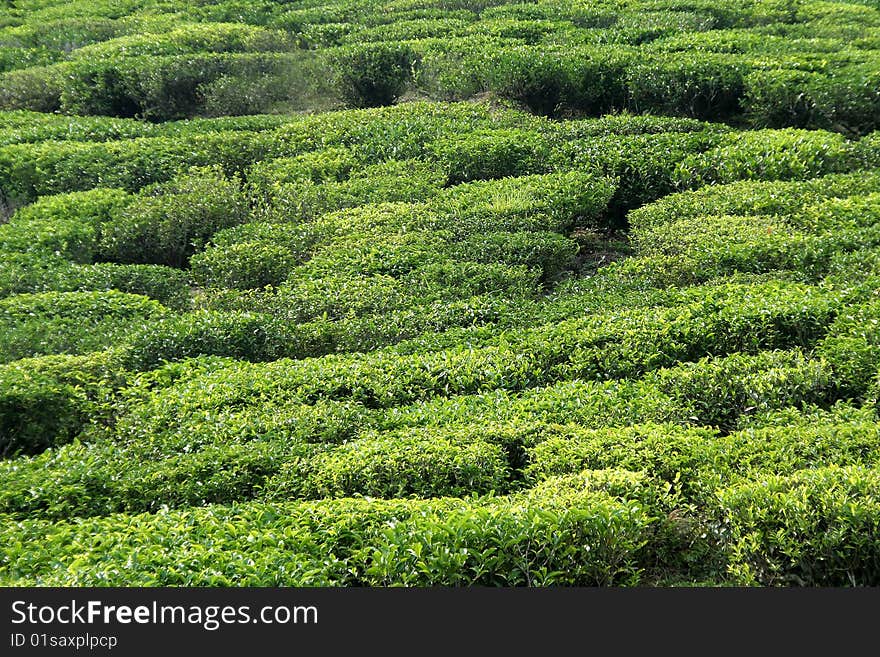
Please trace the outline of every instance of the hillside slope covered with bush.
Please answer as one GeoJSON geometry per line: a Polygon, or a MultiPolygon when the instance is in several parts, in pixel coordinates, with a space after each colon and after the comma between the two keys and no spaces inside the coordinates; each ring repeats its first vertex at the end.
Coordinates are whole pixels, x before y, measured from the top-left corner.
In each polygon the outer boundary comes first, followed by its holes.
{"type": "Polygon", "coordinates": [[[879,585],[880,564],[880,8],[876,2],[651,0],[502,2],[498,0],[99,2],[19,0],[0,9],[0,546],[0,585],[358,586],[363,585],[879,585]]]}

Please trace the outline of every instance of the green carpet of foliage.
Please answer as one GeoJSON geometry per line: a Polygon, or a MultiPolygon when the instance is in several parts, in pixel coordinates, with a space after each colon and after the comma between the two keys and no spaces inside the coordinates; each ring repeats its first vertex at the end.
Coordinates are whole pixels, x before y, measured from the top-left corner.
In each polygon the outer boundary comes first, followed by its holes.
{"type": "Polygon", "coordinates": [[[880,4],[802,0],[536,0],[329,0],[103,1],[15,0],[0,11],[0,584],[57,586],[672,585],[844,586],[880,584],[880,4]]]}

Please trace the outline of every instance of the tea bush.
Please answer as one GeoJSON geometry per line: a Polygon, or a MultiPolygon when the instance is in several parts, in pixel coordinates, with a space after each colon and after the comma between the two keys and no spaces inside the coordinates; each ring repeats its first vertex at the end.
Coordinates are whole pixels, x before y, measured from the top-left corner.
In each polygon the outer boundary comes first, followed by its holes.
{"type": "Polygon", "coordinates": [[[84,356],[48,356],[20,360],[0,366],[0,453],[5,458],[40,452],[48,448],[70,442],[88,423],[107,417],[107,404],[114,390],[125,384],[125,374],[114,366],[110,355],[104,352],[84,356]]]}
{"type": "Polygon", "coordinates": [[[870,539],[877,531],[876,489],[877,485],[877,468],[828,466],[824,468],[806,469],[788,476],[769,476],[720,491],[719,500],[720,510],[724,515],[731,545],[730,570],[735,580],[746,584],[812,586],[848,586],[873,585],[878,581],[876,543],[870,539]]]}
{"type": "Polygon", "coordinates": [[[511,176],[519,176],[544,172],[546,161],[550,151],[550,145],[544,136],[528,131],[511,129],[448,137],[429,144],[428,149],[441,164],[446,172],[447,184],[453,185],[472,180],[500,178],[511,176]]]}
{"type": "Polygon", "coordinates": [[[0,353],[0,361],[6,362],[25,357],[62,353],[83,354],[110,346],[123,339],[135,328],[160,318],[168,312],[158,301],[141,296],[111,290],[100,292],[51,292],[15,295],[0,300],[0,324],[5,338],[0,353]]]}
{"type": "Polygon", "coordinates": [[[0,248],[4,251],[45,251],[59,254],[69,260],[87,264],[92,262],[96,254],[101,225],[120,213],[130,200],[130,196],[121,190],[96,189],[84,192],[77,192],[40,198],[37,202],[22,208],[12,217],[9,223],[0,226],[0,248]]]}
{"type": "Polygon", "coordinates": [[[166,183],[144,189],[118,216],[102,224],[99,256],[102,260],[135,264],[156,264],[178,267],[184,266],[194,251],[204,245],[216,231],[245,222],[247,215],[246,201],[237,179],[228,180],[217,168],[192,169],[186,174],[166,183]]]}
{"type": "Polygon", "coordinates": [[[293,254],[285,247],[268,243],[250,242],[240,242],[230,246],[213,248],[194,255],[190,262],[193,277],[198,284],[208,287],[219,287],[245,289],[264,287],[268,285],[280,285],[295,266],[296,260],[293,254]]]}
{"type": "Polygon", "coordinates": [[[29,521],[6,526],[9,549],[2,576],[4,582],[37,582],[44,585],[73,578],[80,584],[136,581],[145,585],[176,584],[201,585],[361,584],[440,582],[499,584],[606,584],[638,582],[642,548],[655,523],[638,502],[617,499],[576,480],[557,485],[568,494],[561,499],[552,489],[519,499],[513,498],[486,504],[448,498],[426,501],[327,500],[302,504],[254,504],[235,509],[219,506],[141,516],[137,534],[123,525],[126,516],[109,516],[70,524],[29,521]],[[98,536],[119,551],[103,558],[123,560],[134,551],[141,557],[129,568],[96,570],[89,565],[99,552],[87,547],[98,536]],[[246,557],[237,528],[244,524],[259,537],[249,543],[246,557]],[[443,557],[451,531],[469,551],[455,550],[443,557]],[[44,548],[40,554],[31,553],[25,546],[39,531],[44,548]],[[215,537],[208,552],[193,541],[194,533],[215,537]],[[421,554],[407,550],[414,538],[425,546],[421,554]],[[184,570],[175,565],[182,557],[190,565],[184,570]],[[484,556],[495,554],[491,562],[482,563],[484,556]],[[77,561],[76,576],[70,568],[77,561]]]}
{"type": "Polygon", "coordinates": [[[333,61],[336,80],[340,95],[347,104],[356,107],[371,107],[391,104],[402,95],[412,75],[412,70],[416,62],[415,53],[403,44],[380,43],[351,46],[343,49],[333,55],[333,61]]]}
{"type": "Polygon", "coordinates": [[[652,58],[627,70],[626,85],[629,102],[634,111],[642,112],[649,108],[655,112],[702,118],[723,118],[740,113],[740,100],[743,94],[743,65],[726,56],[701,53],[675,56],[671,58],[652,58]]]}
{"type": "Polygon", "coordinates": [[[455,496],[501,492],[506,488],[509,472],[506,456],[499,447],[478,441],[458,444],[450,441],[422,440],[394,436],[389,438],[363,439],[350,442],[309,459],[286,464],[276,476],[266,482],[265,487],[270,499],[274,499],[346,497],[356,494],[382,498],[411,496],[426,497],[455,496]]]}
{"type": "Polygon", "coordinates": [[[696,190],[673,194],[629,213],[628,218],[634,233],[653,225],[660,225],[681,219],[712,215],[793,215],[807,206],[829,198],[843,198],[872,193],[880,179],[877,171],[865,171],[854,174],[835,174],[802,181],[746,181],[702,187],[696,190]]]}
{"type": "Polygon", "coordinates": [[[842,172],[857,168],[858,164],[853,145],[840,135],[788,129],[776,131],[758,131],[729,136],[724,139],[722,144],[703,154],[683,161],[681,171],[682,180],[692,185],[714,182],[727,183],[742,179],[755,180],[801,180],[831,173],[842,172]]]}

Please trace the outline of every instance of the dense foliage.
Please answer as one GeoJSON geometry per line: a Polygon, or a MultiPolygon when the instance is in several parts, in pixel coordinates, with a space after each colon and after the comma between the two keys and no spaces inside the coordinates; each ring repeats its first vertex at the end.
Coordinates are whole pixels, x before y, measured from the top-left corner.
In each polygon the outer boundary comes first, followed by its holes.
{"type": "Polygon", "coordinates": [[[19,0],[0,16],[0,585],[76,585],[880,585],[880,9],[875,2],[652,0],[571,1],[199,2],[19,0]]]}

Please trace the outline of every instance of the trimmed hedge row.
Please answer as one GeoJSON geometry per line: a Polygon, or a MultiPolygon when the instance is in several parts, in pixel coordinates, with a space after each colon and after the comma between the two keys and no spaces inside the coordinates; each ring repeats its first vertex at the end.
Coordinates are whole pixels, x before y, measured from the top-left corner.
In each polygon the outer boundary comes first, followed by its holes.
{"type": "Polygon", "coordinates": [[[124,57],[154,56],[211,52],[240,52],[281,51],[293,48],[289,35],[279,30],[273,30],[245,24],[213,22],[209,24],[184,23],[172,30],[162,34],[128,34],[96,43],[82,46],[71,53],[74,60],[114,60],[124,57]]]}
{"type": "Polygon", "coordinates": [[[103,515],[118,511],[138,512],[168,505],[175,507],[257,498],[280,500],[361,495],[380,497],[459,495],[509,490],[511,486],[535,486],[549,477],[614,466],[642,472],[675,488],[685,503],[711,509],[716,490],[766,473],[787,474],[824,463],[876,465],[880,434],[875,418],[826,416],[817,423],[785,412],[783,425],[751,428],[724,435],[708,427],[689,428],[667,423],[590,430],[579,424],[553,424],[554,418],[517,424],[446,425],[372,431],[366,429],[374,420],[354,407],[329,405],[316,408],[294,405],[276,409],[268,416],[255,409],[199,418],[185,432],[164,436],[160,442],[102,440],[87,446],[77,443],[26,461],[9,462],[0,472],[3,482],[2,511],[24,517],[64,518],[73,515],[103,515]],[[302,440],[340,440],[339,431],[359,439],[336,446],[302,440]],[[521,469],[524,482],[511,481],[521,469]]]}
{"type": "Polygon", "coordinates": [[[81,192],[75,192],[45,197],[32,204],[19,209],[7,224],[0,225],[0,251],[37,252],[54,253],[74,262],[91,264],[96,256],[101,225],[119,214],[132,201],[131,196],[121,189],[97,189],[81,192]]]}
{"type": "Polygon", "coordinates": [[[501,263],[482,263],[463,261],[443,261],[418,267],[398,279],[382,274],[366,275],[329,274],[319,278],[300,277],[275,288],[242,292],[215,289],[207,291],[200,299],[201,308],[226,312],[261,312],[287,322],[299,324],[320,320],[337,321],[372,315],[386,315],[390,319],[397,312],[418,307],[427,314],[433,314],[429,306],[437,302],[451,304],[480,298],[497,300],[499,312],[504,311],[502,304],[504,300],[524,304],[536,291],[541,270],[501,263]]]}
{"type": "Polygon", "coordinates": [[[783,130],[763,130],[731,134],[723,136],[720,144],[705,153],[691,157],[682,162],[678,176],[687,187],[694,187],[713,182],[726,183],[742,180],[803,180],[833,173],[846,172],[860,167],[861,161],[854,143],[846,140],[842,135],[815,131],[787,129],[783,130]]]}
{"type": "MultiPolygon", "coordinates": [[[[303,198],[298,196],[297,207],[288,213],[284,199],[270,212],[291,223],[288,231],[298,230],[325,240],[331,237],[350,238],[369,232],[427,230],[447,233],[457,238],[471,234],[498,231],[539,231],[568,232],[576,223],[588,226],[602,226],[607,205],[614,190],[614,183],[606,177],[592,172],[565,171],[557,173],[504,178],[499,180],[478,181],[457,185],[444,190],[432,189],[425,203],[368,203],[376,192],[381,199],[394,199],[396,194],[385,194],[382,187],[357,201],[361,207],[315,217],[316,212],[310,209],[304,212],[303,198]]],[[[367,183],[374,178],[353,177],[341,184],[351,189],[356,181],[367,183]]],[[[329,197],[337,186],[332,183],[319,186],[329,197]]],[[[240,229],[246,233],[264,230],[255,227],[240,229]]],[[[222,241],[228,244],[236,239],[231,234],[222,241]]]]}
{"type": "Polygon", "coordinates": [[[630,212],[628,218],[632,231],[638,232],[653,226],[660,226],[676,220],[708,215],[788,215],[795,214],[806,206],[830,198],[843,198],[873,193],[880,184],[880,171],[863,171],[858,173],[829,175],[803,181],[746,181],[720,185],[711,185],[695,190],[673,194],[630,212]]]}
{"type": "Polygon", "coordinates": [[[238,242],[231,245],[206,249],[204,252],[195,254],[190,260],[191,274],[196,283],[204,287],[217,287],[235,289],[248,289],[280,285],[297,265],[297,259],[288,247],[267,242],[238,242]]]}
{"type": "Polygon", "coordinates": [[[129,433],[125,440],[92,431],[88,441],[65,444],[27,460],[20,458],[0,465],[0,510],[23,519],[30,516],[58,519],[74,516],[106,515],[115,512],[155,511],[163,506],[178,507],[239,501],[246,498],[285,500],[305,497],[365,495],[388,497],[504,492],[513,486],[514,469],[521,467],[522,448],[541,427],[498,426],[487,432],[465,427],[409,429],[381,433],[367,430],[372,417],[357,405],[331,402],[309,406],[295,403],[276,408],[269,415],[256,408],[193,415],[187,431],[147,437],[129,433]]]}
{"type": "MultiPolygon", "coordinates": [[[[101,115],[129,118],[135,117],[158,121],[188,118],[200,115],[259,114],[269,111],[282,102],[286,109],[311,109],[334,104],[331,96],[335,91],[329,80],[329,61],[308,51],[282,52],[226,52],[214,53],[201,51],[188,54],[158,54],[123,57],[86,56],[46,66],[15,70],[0,74],[3,83],[0,107],[9,110],[23,109],[84,115],[101,115]]],[[[113,44],[95,44],[94,49],[107,49],[113,44]]]]}
{"type": "Polygon", "coordinates": [[[829,328],[828,334],[817,347],[817,352],[833,366],[841,397],[860,400],[865,397],[874,382],[880,363],[880,330],[877,325],[880,318],[880,305],[875,300],[867,303],[848,307],[842,310],[829,328]]]}
{"type": "MultiPolygon", "coordinates": [[[[3,530],[8,548],[3,564],[3,582],[12,585],[110,585],[134,582],[153,585],[462,584],[518,585],[639,583],[650,561],[669,548],[669,536],[653,514],[664,505],[663,491],[640,474],[602,470],[547,481],[533,490],[508,497],[469,500],[395,501],[339,500],[277,505],[255,504],[174,511],[138,516],[116,515],[70,523],[7,520],[3,530]],[[36,553],[25,546],[35,539],[45,548],[36,553]],[[249,536],[247,554],[239,548],[244,530],[249,536]],[[94,549],[95,537],[100,536],[101,550],[94,549]]],[[[819,585],[876,585],[876,468],[831,466],[739,484],[720,493],[730,574],[740,583],[819,585]]]]}
{"type": "MultiPolygon", "coordinates": [[[[338,162],[343,168],[334,175],[344,180],[314,180],[318,176],[327,175],[332,176],[332,170],[312,171],[310,177],[288,182],[284,180],[309,173],[301,169],[304,156],[294,158],[283,158],[258,164],[250,171],[251,189],[258,200],[255,215],[268,222],[288,222],[311,221],[326,213],[374,203],[397,202],[416,203],[428,200],[440,192],[443,181],[443,173],[429,163],[414,159],[389,161],[347,170],[348,162],[338,162]]],[[[323,150],[305,155],[320,155],[323,150]]]]}
{"type": "Polygon", "coordinates": [[[74,267],[68,279],[61,284],[56,284],[55,289],[61,291],[85,291],[89,290],[104,291],[116,290],[126,293],[146,296],[175,311],[189,310],[192,305],[192,293],[189,276],[183,271],[160,265],[117,264],[113,263],[98,263],[91,265],[74,267]]]}
{"type": "MultiPolygon", "coordinates": [[[[759,273],[787,270],[795,272],[799,280],[816,281],[823,275],[833,254],[841,249],[841,235],[814,235],[791,228],[787,223],[774,217],[730,216],[705,216],[682,220],[637,233],[636,246],[645,257],[629,261],[621,267],[648,277],[654,285],[689,285],[701,283],[717,277],[726,277],[736,272],[759,273]]],[[[864,234],[857,237],[868,244],[874,243],[876,238],[864,234]]]]}
{"type": "Polygon", "coordinates": [[[0,363],[33,356],[66,353],[83,354],[101,349],[123,340],[134,330],[161,318],[169,312],[159,302],[142,296],[110,290],[101,292],[50,292],[10,296],[0,301],[0,332],[5,336],[0,349],[0,363]]]}
{"type": "MultiPolygon", "coordinates": [[[[0,478],[4,483],[0,509],[21,518],[40,516],[55,519],[125,512],[155,511],[163,507],[179,508],[210,503],[229,503],[253,498],[280,501],[361,495],[380,498],[454,496],[507,491],[510,487],[510,470],[506,453],[497,445],[473,439],[414,437],[401,434],[363,438],[338,445],[302,442],[303,428],[290,426],[295,420],[313,425],[344,419],[346,410],[338,411],[291,407],[279,420],[269,421],[264,435],[239,435],[226,440],[211,439],[204,426],[182,452],[173,451],[181,445],[132,442],[119,444],[108,438],[93,439],[87,444],[77,441],[28,460],[20,459],[0,465],[0,478]]],[[[257,424],[245,422],[246,417],[231,415],[225,419],[253,432],[257,424]]]]}
{"type": "Polygon", "coordinates": [[[880,80],[880,70],[874,62],[845,67],[828,74],[793,70],[773,70],[755,71],[746,77],[746,90],[743,102],[745,114],[755,127],[791,127],[835,130],[858,136],[880,129],[880,95],[877,91],[880,80]]]}
{"type": "Polygon", "coordinates": [[[455,235],[495,231],[545,230],[562,233],[568,232],[576,225],[588,227],[603,227],[606,208],[615,189],[614,181],[600,174],[592,172],[564,171],[557,173],[504,178],[500,180],[478,181],[451,187],[427,203],[427,208],[433,216],[424,218],[422,226],[432,230],[450,230],[455,235]]]}
{"type": "Polygon", "coordinates": [[[246,130],[256,132],[273,130],[295,119],[288,115],[235,116],[209,119],[197,119],[155,124],[138,120],[96,116],[75,117],[22,110],[0,111],[0,142],[3,146],[48,141],[104,142],[141,137],[179,136],[184,137],[213,132],[246,130]]]}
{"type": "Polygon", "coordinates": [[[727,528],[731,554],[730,575],[739,584],[817,586],[876,586],[880,580],[876,537],[880,515],[877,501],[880,488],[880,473],[876,467],[830,465],[824,468],[806,469],[788,476],[767,475],[719,492],[719,502],[727,528]]]}
{"type": "Polygon", "coordinates": [[[170,137],[140,138],[128,140],[95,143],[81,142],[43,142],[36,144],[17,144],[0,148],[0,188],[7,199],[18,203],[30,201],[37,197],[101,187],[115,187],[135,191],[154,183],[167,181],[193,166],[209,166],[219,162],[229,171],[242,170],[252,162],[271,153],[267,144],[270,133],[250,133],[246,131],[197,134],[183,140],[170,137]]]}
{"type": "Polygon", "coordinates": [[[527,466],[524,472],[526,483],[533,485],[549,477],[577,473],[583,470],[613,467],[645,472],[650,476],[677,486],[682,492],[684,501],[711,508],[716,491],[771,473],[777,476],[786,476],[825,464],[875,466],[880,458],[880,426],[876,422],[860,421],[855,423],[790,425],[744,430],[722,435],[710,428],[684,428],[673,425],[645,425],[608,429],[588,429],[575,425],[552,427],[549,437],[527,448],[527,466]]]}
{"type": "Polygon", "coordinates": [[[499,129],[447,136],[428,145],[427,150],[445,169],[447,186],[473,180],[500,178],[546,172],[551,146],[550,138],[543,134],[521,129],[499,129]]]}
{"type": "Polygon", "coordinates": [[[133,333],[119,349],[120,357],[127,367],[140,371],[156,368],[160,363],[209,354],[259,362],[287,358],[314,358],[338,352],[367,352],[430,332],[443,331],[451,327],[492,325],[505,312],[510,312],[511,301],[488,294],[464,299],[423,301],[418,300],[384,311],[365,311],[358,315],[347,315],[332,321],[322,316],[304,323],[293,323],[282,308],[275,316],[250,312],[196,312],[157,321],[133,333]]]}
{"type": "Polygon", "coordinates": [[[54,254],[14,253],[5,253],[0,264],[0,299],[14,294],[44,292],[108,291],[112,290],[149,297],[172,309],[185,310],[191,306],[191,291],[187,274],[182,271],[158,265],[124,265],[109,263],[101,263],[90,265],[76,265],[54,254]]]}
{"type": "Polygon", "coordinates": [[[715,146],[723,134],[722,130],[706,127],[700,130],[673,131],[669,133],[619,134],[580,135],[581,130],[574,126],[570,137],[564,123],[559,135],[561,142],[550,155],[553,166],[562,169],[594,169],[612,178],[616,183],[615,193],[610,202],[609,214],[620,221],[624,213],[675,191],[681,185],[677,171],[682,162],[715,146]]]}
{"type": "MultiPolygon", "coordinates": [[[[632,375],[705,355],[815,344],[835,316],[841,295],[795,285],[768,284],[715,289],[715,294],[677,308],[624,311],[581,320],[570,320],[536,328],[511,331],[501,338],[480,338],[465,350],[440,343],[434,353],[425,352],[407,355],[389,349],[367,355],[280,365],[281,370],[312,372],[320,378],[322,369],[351,368],[361,372],[362,381],[383,380],[399,370],[405,378],[422,369],[427,382],[444,362],[443,381],[449,391],[458,388],[456,371],[486,371],[509,387],[540,385],[557,377],[613,378],[632,375]]],[[[172,360],[209,353],[256,361],[319,356],[345,346],[356,347],[357,334],[382,319],[381,311],[386,308],[385,322],[393,325],[397,308],[424,330],[431,321],[438,321],[438,328],[462,323],[442,319],[463,312],[464,326],[475,322],[475,313],[482,305],[490,322],[509,309],[510,303],[491,296],[472,298],[470,307],[438,298],[439,305],[432,304],[431,297],[412,299],[390,279],[339,280],[340,287],[307,286],[282,289],[272,315],[241,312],[211,312],[174,317],[142,329],[123,350],[129,368],[152,368],[162,359],[172,360]],[[332,292],[353,296],[334,313],[337,301],[320,298],[332,292]],[[285,306],[283,301],[290,293],[295,305],[285,306]],[[319,297],[311,301],[302,291],[319,297]],[[360,315],[362,324],[351,315],[360,315]]],[[[458,392],[470,392],[472,384],[484,389],[490,380],[477,384],[478,377],[458,392]]]]}
{"type": "MultiPolygon", "coordinates": [[[[689,43],[683,48],[665,40],[646,48],[625,39],[639,39],[633,31],[620,42],[585,44],[565,40],[529,45],[465,37],[439,43],[429,38],[418,43],[424,69],[416,73],[417,87],[429,93],[461,98],[486,90],[520,102],[537,114],[559,116],[574,112],[596,115],[618,109],[712,119],[746,118],[754,127],[831,129],[857,135],[877,130],[880,102],[875,91],[878,69],[866,54],[856,53],[829,61],[829,48],[843,48],[845,43],[803,39],[801,52],[788,39],[745,32],[760,47],[750,52],[737,52],[736,46],[712,49],[689,43]],[[780,52],[779,43],[785,44],[790,52],[780,52]],[[662,52],[667,44],[672,52],[662,52]]],[[[718,31],[686,34],[692,40],[725,38],[718,31]]]]}
{"type": "Polygon", "coordinates": [[[440,583],[525,585],[638,583],[645,545],[657,522],[642,504],[630,498],[645,489],[638,476],[600,472],[598,476],[562,480],[520,496],[466,500],[445,498],[429,501],[391,501],[345,500],[292,504],[256,504],[165,512],[154,515],[130,516],[118,515],[72,523],[6,522],[2,530],[6,551],[0,576],[4,583],[75,584],[216,585],[399,584],[440,583]],[[43,548],[38,554],[25,547],[39,534],[43,548]],[[245,552],[241,548],[244,532],[251,536],[245,552]],[[101,536],[101,550],[91,547],[96,536],[101,536]],[[410,549],[421,542],[422,550],[410,549]]]}
{"type": "Polygon", "coordinates": [[[219,230],[245,222],[248,216],[247,202],[237,179],[227,179],[217,167],[192,169],[168,182],[144,188],[135,200],[124,208],[117,216],[101,225],[99,251],[100,259],[129,264],[156,264],[178,267],[184,266],[195,251],[203,246],[211,236],[219,230]]]}
{"type": "MultiPolygon", "coordinates": [[[[69,442],[89,423],[106,418],[113,392],[125,385],[126,375],[114,365],[110,353],[101,352],[85,356],[49,356],[21,360],[0,366],[0,455],[5,458],[41,452],[47,448],[69,442]]],[[[17,461],[11,461],[13,472],[17,461]]]]}
{"type": "Polygon", "coordinates": [[[381,498],[413,496],[423,497],[460,496],[501,492],[508,487],[509,467],[505,453],[498,446],[479,441],[461,443],[393,436],[356,440],[327,451],[305,462],[285,464],[276,476],[266,481],[265,489],[269,498],[275,500],[298,498],[314,499],[351,496],[355,494],[381,498]]]}
{"type": "MultiPolygon", "coordinates": [[[[379,405],[349,382],[350,389],[337,389],[336,400],[328,392],[310,403],[340,402],[371,410],[371,425],[383,430],[419,426],[520,421],[579,422],[591,426],[618,426],[637,423],[674,421],[734,428],[740,415],[805,404],[827,405],[834,401],[833,373],[823,361],[812,361],[796,352],[767,352],[754,356],[736,355],[724,358],[707,359],[653,372],[638,380],[558,382],[543,388],[533,388],[520,394],[496,388],[476,394],[429,398],[424,390],[407,388],[408,395],[399,393],[397,405],[411,401],[410,406],[379,405]]],[[[169,366],[150,374],[144,382],[162,380],[170,372],[180,372],[183,377],[154,390],[141,386],[129,390],[130,400],[116,427],[120,441],[150,436],[168,440],[193,441],[204,418],[212,418],[207,425],[220,435],[241,430],[217,420],[218,409],[256,409],[253,421],[272,416],[273,408],[303,401],[310,391],[278,373],[279,363],[258,367],[198,360],[169,366]]],[[[399,379],[392,383],[400,389],[409,383],[399,379]]]]}
{"type": "Polygon", "coordinates": [[[265,117],[253,117],[254,125],[241,119],[224,118],[171,124],[168,133],[160,136],[101,142],[53,141],[11,144],[0,149],[0,188],[6,198],[18,202],[33,200],[37,196],[85,190],[100,186],[121,188],[134,192],[147,185],[168,180],[188,167],[219,165],[228,173],[243,172],[259,161],[293,156],[330,147],[356,147],[364,162],[381,162],[388,159],[406,159],[426,155],[426,145],[453,131],[475,128],[500,128],[532,125],[532,119],[524,113],[502,108],[492,110],[485,104],[469,103],[447,104],[420,102],[385,108],[345,111],[267,120],[283,124],[274,129],[268,128],[265,117]]]}

